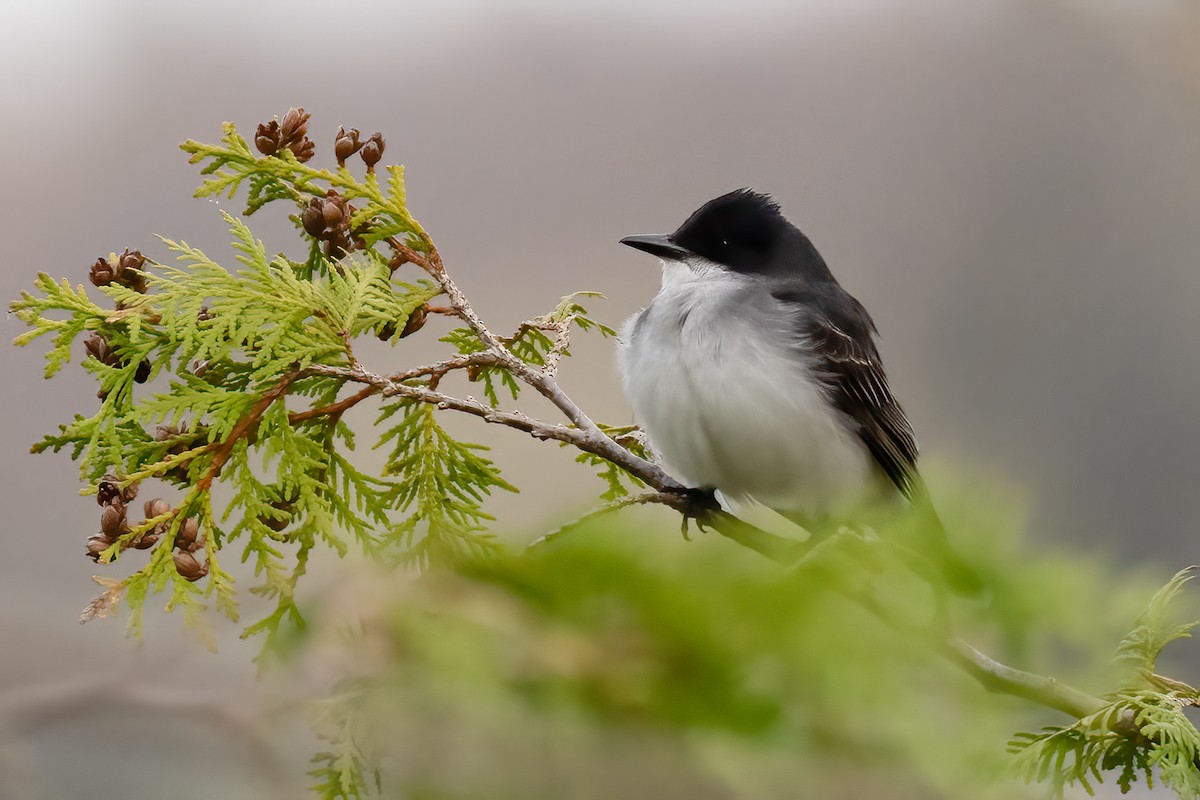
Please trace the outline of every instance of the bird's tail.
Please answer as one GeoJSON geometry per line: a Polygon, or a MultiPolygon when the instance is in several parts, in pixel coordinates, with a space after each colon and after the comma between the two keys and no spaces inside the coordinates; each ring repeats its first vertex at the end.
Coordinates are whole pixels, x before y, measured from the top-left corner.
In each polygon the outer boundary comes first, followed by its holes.
{"type": "Polygon", "coordinates": [[[984,591],[984,583],[977,571],[963,560],[952,547],[943,524],[926,492],[920,490],[911,500],[911,510],[915,527],[911,540],[922,556],[936,568],[938,574],[952,591],[965,597],[977,597],[984,591]]]}
{"type": "MultiPolygon", "coordinates": [[[[931,584],[943,586],[964,597],[977,597],[982,594],[985,585],[978,572],[956,553],[950,543],[944,526],[935,510],[924,486],[916,486],[912,492],[906,509],[898,513],[895,504],[888,504],[886,509],[876,506],[861,509],[862,515],[855,521],[873,527],[876,521],[887,538],[899,546],[899,552],[910,569],[926,578],[931,584]]],[[[812,536],[823,539],[837,529],[842,522],[856,523],[850,520],[816,520],[798,512],[779,510],[780,514],[807,530],[812,536]]]]}

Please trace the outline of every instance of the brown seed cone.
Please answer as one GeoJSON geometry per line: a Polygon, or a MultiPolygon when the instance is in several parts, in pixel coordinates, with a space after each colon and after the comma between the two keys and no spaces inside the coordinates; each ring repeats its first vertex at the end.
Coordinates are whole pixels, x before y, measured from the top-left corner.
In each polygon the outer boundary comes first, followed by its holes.
{"type": "Polygon", "coordinates": [[[279,124],[281,146],[290,147],[298,143],[307,135],[307,126],[310,115],[301,107],[299,108],[290,108],[279,124]]]}
{"type": "Polygon", "coordinates": [[[323,201],[322,210],[323,219],[325,226],[332,228],[337,226],[343,222],[346,218],[346,210],[344,207],[344,201],[340,202],[336,194],[333,194],[333,198],[328,198],[323,201]]]}
{"type": "Polygon", "coordinates": [[[300,213],[301,224],[306,232],[315,238],[322,238],[326,228],[324,213],[324,199],[313,197],[300,213]]]}
{"type": "Polygon", "coordinates": [[[115,270],[112,264],[105,258],[99,258],[92,266],[89,272],[89,279],[92,284],[98,287],[106,286],[112,283],[115,277],[115,270]]]}
{"type": "Polygon", "coordinates": [[[205,576],[208,572],[208,564],[201,565],[191,553],[183,552],[174,554],[174,560],[177,572],[186,579],[193,582],[205,576]]]}
{"type": "Polygon", "coordinates": [[[401,338],[406,337],[420,330],[424,325],[427,319],[427,308],[423,305],[418,307],[411,313],[401,334],[401,338]]]}
{"type": "Polygon", "coordinates": [[[343,127],[339,127],[335,140],[335,153],[339,166],[344,165],[345,160],[351,156],[361,148],[363,143],[359,141],[360,131],[353,127],[348,133],[343,127]]]}
{"type": "Polygon", "coordinates": [[[129,545],[135,549],[142,550],[148,549],[158,542],[160,536],[158,533],[146,533],[139,537],[129,545]]]}
{"type": "Polygon", "coordinates": [[[139,293],[145,293],[147,289],[146,278],[142,270],[145,264],[145,257],[137,250],[130,251],[127,247],[118,259],[118,266],[114,280],[139,293]]]}
{"type": "Polygon", "coordinates": [[[180,548],[186,550],[196,544],[199,533],[199,525],[196,519],[192,518],[187,518],[181,525],[176,535],[175,542],[175,546],[180,548]]]}
{"type": "Polygon", "coordinates": [[[256,147],[263,155],[272,156],[278,152],[281,143],[280,128],[277,120],[272,120],[268,123],[260,124],[256,128],[255,143],[256,147]]]}
{"type": "Polygon", "coordinates": [[[88,538],[86,553],[94,562],[98,562],[101,555],[115,540],[106,538],[102,535],[98,534],[88,538]]]}
{"type": "Polygon", "coordinates": [[[129,531],[125,505],[117,497],[110,504],[105,506],[101,518],[101,533],[112,541],[119,536],[129,531]]]}
{"type": "Polygon", "coordinates": [[[189,432],[186,424],[176,425],[169,424],[156,426],[154,440],[160,442],[175,438],[186,434],[189,432]]]}
{"type": "Polygon", "coordinates": [[[148,501],[144,504],[144,512],[146,519],[150,519],[161,516],[167,513],[171,510],[170,504],[166,501],[160,498],[155,498],[148,501]]]}
{"type": "Polygon", "coordinates": [[[299,162],[304,163],[311,159],[315,153],[315,143],[307,138],[303,138],[297,143],[288,148],[299,162]]]}
{"type": "Polygon", "coordinates": [[[101,333],[95,332],[84,341],[85,350],[88,355],[106,365],[113,366],[119,363],[119,358],[115,352],[111,347],[107,339],[101,333]]]}
{"type": "Polygon", "coordinates": [[[381,160],[385,146],[385,142],[380,132],[375,132],[363,145],[360,151],[360,156],[369,169],[367,170],[373,172],[375,164],[381,160]]]}
{"type": "Polygon", "coordinates": [[[117,484],[119,479],[115,474],[109,473],[104,476],[97,485],[97,502],[101,505],[107,505],[111,503],[116,499],[120,499],[121,495],[121,491],[117,484]]]}

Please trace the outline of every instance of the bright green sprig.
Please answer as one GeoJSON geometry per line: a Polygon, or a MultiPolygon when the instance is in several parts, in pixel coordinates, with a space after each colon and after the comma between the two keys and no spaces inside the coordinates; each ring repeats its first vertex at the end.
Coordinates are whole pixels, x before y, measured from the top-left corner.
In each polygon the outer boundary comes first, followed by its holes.
{"type": "Polygon", "coordinates": [[[1117,649],[1115,659],[1125,669],[1128,689],[1153,688],[1157,661],[1163,649],[1173,641],[1190,637],[1191,633],[1200,623],[1196,621],[1181,624],[1173,621],[1172,606],[1188,583],[1195,577],[1195,568],[1190,567],[1179,572],[1155,594],[1145,610],[1138,619],[1133,630],[1123,639],[1117,649]]]}
{"type": "Polygon", "coordinates": [[[27,291],[22,292],[21,299],[12,303],[11,309],[16,317],[32,329],[14,338],[14,345],[25,346],[43,336],[53,334],[52,346],[46,357],[45,378],[52,378],[70,360],[72,342],[86,331],[104,328],[113,312],[102,308],[91,301],[82,285],[72,288],[68,280],[56,281],[45,273],[39,273],[34,285],[40,294],[36,295],[27,291]],[[69,315],[66,319],[53,319],[46,314],[64,312],[69,315]]]}
{"type": "Polygon", "coordinates": [[[454,563],[462,554],[498,551],[499,545],[486,531],[485,523],[494,519],[482,509],[483,499],[497,489],[516,492],[516,488],[504,480],[495,464],[480,453],[489,449],[482,445],[461,442],[449,435],[438,423],[431,405],[402,400],[383,407],[377,425],[399,415],[399,422],[384,432],[376,447],[391,446],[384,469],[384,474],[397,476],[388,494],[389,506],[408,515],[387,534],[391,543],[402,547],[407,559],[421,565],[433,563],[454,563]]]}
{"type": "Polygon", "coordinates": [[[616,330],[590,317],[585,307],[580,304],[576,298],[603,298],[604,294],[594,291],[579,291],[563,297],[557,307],[546,317],[550,322],[573,323],[582,331],[596,330],[606,337],[616,337],[616,330]]]}
{"type": "Polygon", "coordinates": [[[1066,787],[1079,786],[1090,795],[1094,794],[1094,783],[1102,783],[1104,773],[1117,772],[1116,782],[1125,793],[1140,775],[1152,789],[1156,770],[1161,781],[1185,800],[1200,797],[1200,734],[1183,713],[1184,708],[1194,705],[1196,699],[1179,697],[1172,693],[1144,692],[1115,694],[1108,705],[1067,727],[1048,727],[1037,733],[1020,733],[1013,738],[1009,750],[1017,756],[1017,772],[1028,782],[1049,783],[1055,797],[1062,797],[1066,787]]]}
{"type": "Polygon", "coordinates": [[[1200,799],[1200,734],[1183,711],[1200,703],[1200,693],[1188,684],[1155,674],[1157,660],[1168,643],[1188,636],[1199,623],[1178,624],[1171,621],[1171,606],[1194,575],[1192,567],[1177,573],[1153,598],[1118,647],[1116,659],[1128,671],[1124,686],[1109,697],[1106,706],[1068,726],[1045,727],[1040,733],[1017,733],[1008,749],[1017,756],[1016,770],[1028,782],[1049,783],[1055,796],[1061,798],[1066,787],[1079,785],[1090,795],[1094,793],[1093,783],[1101,783],[1105,772],[1117,772],[1116,781],[1124,794],[1140,776],[1152,787],[1155,774],[1183,800],[1200,799]]]}

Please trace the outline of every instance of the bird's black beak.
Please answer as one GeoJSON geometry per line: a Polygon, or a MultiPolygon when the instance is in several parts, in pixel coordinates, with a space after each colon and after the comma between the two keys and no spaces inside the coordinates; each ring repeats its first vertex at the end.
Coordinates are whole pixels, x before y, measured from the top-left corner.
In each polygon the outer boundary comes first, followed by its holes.
{"type": "Polygon", "coordinates": [[[668,235],[635,235],[621,239],[620,243],[648,253],[664,260],[677,261],[682,260],[690,256],[691,252],[685,248],[679,246],[672,241],[668,235]]]}

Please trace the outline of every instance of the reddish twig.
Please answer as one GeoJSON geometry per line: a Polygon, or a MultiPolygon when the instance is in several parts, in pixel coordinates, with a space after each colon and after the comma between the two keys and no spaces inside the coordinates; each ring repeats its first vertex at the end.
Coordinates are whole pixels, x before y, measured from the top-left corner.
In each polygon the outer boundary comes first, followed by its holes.
{"type": "Polygon", "coordinates": [[[294,412],[289,414],[289,422],[294,425],[322,416],[340,416],[347,410],[367,398],[377,393],[379,389],[373,386],[368,386],[355,394],[342,400],[324,407],[311,409],[301,412],[294,412]]]}
{"type": "Polygon", "coordinates": [[[292,370],[282,376],[278,384],[262,395],[246,416],[239,420],[229,435],[221,444],[213,455],[213,459],[205,475],[197,482],[196,487],[200,492],[207,492],[232,453],[237,441],[245,435],[259,420],[273,402],[283,396],[290,385],[300,375],[300,371],[292,370]]]}

